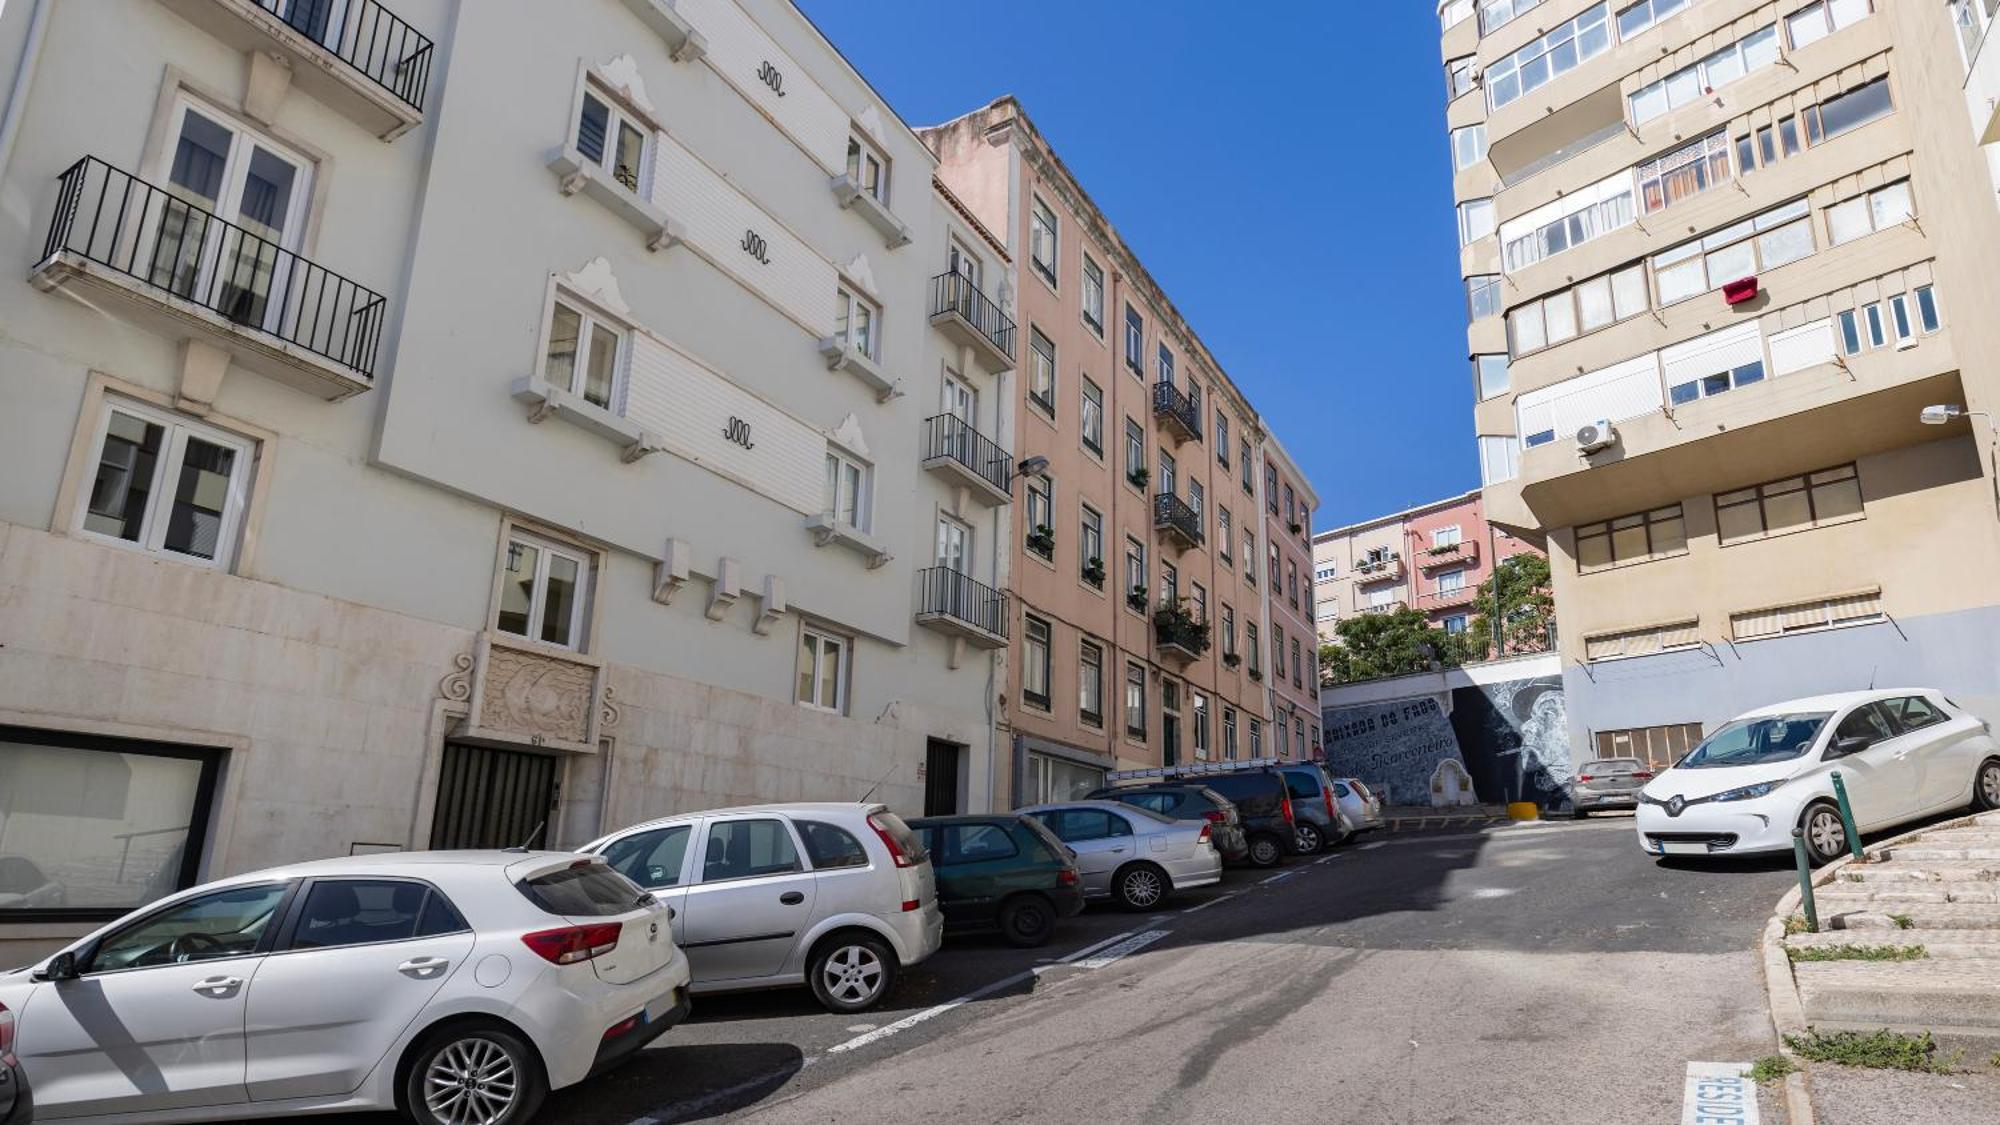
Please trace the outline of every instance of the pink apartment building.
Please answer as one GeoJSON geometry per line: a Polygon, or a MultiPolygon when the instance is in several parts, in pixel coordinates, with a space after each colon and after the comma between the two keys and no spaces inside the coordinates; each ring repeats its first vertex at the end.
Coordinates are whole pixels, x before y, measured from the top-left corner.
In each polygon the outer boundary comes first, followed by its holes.
{"type": "Polygon", "coordinates": [[[1522,540],[1514,538],[1487,523],[1482,492],[1474,491],[1317,534],[1312,538],[1317,634],[1323,640],[1332,641],[1339,621],[1354,614],[1391,611],[1403,605],[1423,612],[1437,626],[1453,632],[1463,631],[1478,612],[1477,590],[1500,560],[1522,553],[1544,553],[1522,540]]]}

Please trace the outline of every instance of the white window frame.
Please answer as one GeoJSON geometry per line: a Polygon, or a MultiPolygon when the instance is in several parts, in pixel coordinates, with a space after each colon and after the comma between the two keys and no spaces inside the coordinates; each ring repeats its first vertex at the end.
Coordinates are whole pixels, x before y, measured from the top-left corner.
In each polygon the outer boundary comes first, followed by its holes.
{"type": "Polygon", "coordinates": [[[538,369],[544,381],[589,403],[585,390],[591,346],[599,330],[610,333],[616,342],[612,368],[612,383],[606,404],[590,403],[615,414],[623,415],[634,326],[622,319],[606,313],[594,303],[564,286],[556,285],[553,290],[545,316],[543,339],[538,369]],[[565,306],[579,315],[577,350],[569,381],[565,384],[556,384],[550,376],[549,365],[553,343],[554,322],[557,306],[565,306]]]}
{"type": "Polygon", "coordinates": [[[227,573],[233,561],[252,489],[259,442],[130,399],[106,394],[98,415],[85,468],[87,475],[80,484],[72,528],[80,537],[128,550],[145,553],[227,573]],[[137,540],[130,540],[89,529],[87,523],[92,493],[114,411],[165,428],[137,540]],[[168,549],[164,544],[189,436],[229,449],[235,454],[213,560],[168,549]]]}
{"type": "Polygon", "coordinates": [[[879,359],[883,322],[881,305],[860,293],[855,287],[842,281],[837,287],[834,326],[834,338],[857,354],[869,359],[879,359]],[[853,327],[858,319],[866,319],[864,346],[852,346],[855,335],[853,327]]]}
{"type": "Polygon", "coordinates": [[[1102,461],[1104,453],[1103,444],[1104,398],[1103,389],[1087,376],[1079,376],[1080,398],[1079,423],[1079,436],[1084,449],[1096,460],[1102,461]]]}
{"type": "Polygon", "coordinates": [[[846,171],[856,188],[886,207],[890,204],[890,177],[891,161],[878,144],[858,130],[850,132],[848,149],[846,155],[846,171]],[[871,189],[867,176],[871,160],[874,165],[875,182],[871,189]]]}
{"type": "Polygon", "coordinates": [[[1450,129],[1450,141],[1455,171],[1462,172],[1479,164],[1485,159],[1487,151],[1485,128],[1483,122],[1450,129]]]}
{"type": "Polygon", "coordinates": [[[578,155],[586,160],[592,159],[581,149],[581,125],[588,101],[595,100],[607,109],[607,120],[602,154],[595,162],[609,182],[641,198],[650,198],[658,135],[652,122],[639,114],[605,83],[592,75],[586,77],[571,126],[571,142],[578,155]],[[628,185],[618,178],[615,165],[619,138],[623,127],[630,126],[642,139],[635,186],[628,185]]]}
{"type": "Polygon", "coordinates": [[[495,589],[490,619],[494,631],[517,640],[552,648],[581,652],[587,649],[588,609],[594,598],[595,557],[593,552],[533,532],[519,526],[510,526],[501,545],[501,558],[496,561],[495,589]],[[508,632],[498,625],[501,600],[498,590],[507,572],[504,560],[517,544],[533,547],[538,552],[529,595],[529,610],[525,633],[508,632]],[[578,588],[572,602],[567,643],[549,641],[542,638],[546,619],[548,578],[552,559],[561,557],[577,564],[578,588]]]}
{"type": "Polygon", "coordinates": [[[1105,285],[1103,269],[1086,250],[1082,255],[1082,287],[1081,310],[1083,319],[1100,340],[1105,334],[1104,313],[1105,285]]]}
{"type": "Polygon", "coordinates": [[[1453,546],[1459,545],[1463,542],[1461,525],[1454,524],[1433,529],[1431,536],[1433,547],[1453,546]]]}
{"type": "Polygon", "coordinates": [[[809,643],[813,648],[811,674],[812,698],[796,698],[799,675],[807,670],[803,667],[794,668],[794,692],[796,704],[809,709],[844,715],[847,709],[853,662],[853,639],[847,636],[813,624],[801,622],[800,643],[795,650],[802,661],[809,643]],[[822,674],[822,663],[830,650],[833,654],[835,665],[834,687],[836,698],[830,703],[818,698],[825,678],[822,674]]]}
{"type": "Polygon", "coordinates": [[[826,451],[826,465],[834,471],[834,479],[826,483],[833,489],[832,495],[822,495],[828,505],[827,512],[835,521],[866,533],[872,524],[872,499],[873,465],[836,446],[828,445],[826,451]],[[855,519],[851,522],[840,518],[847,484],[849,480],[848,470],[856,470],[854,501],[855,519]]]}
{"type": "Polygon", "coordinates": [[[1461,248],[1468,246],[1482,238],[1491,236],[1497,231],[1497,212],[1492,197],[1479,197],[1462,201],[1457,208],[1459,239],[1461,248]]]}
{"type": "Polygon", "coordinates": [[[1030,260],[1035,273],[1053,289],[1059,289],[1059,221],[1054,210],[1037,195],[1032,195],[1030,221],[1030,260]]]}

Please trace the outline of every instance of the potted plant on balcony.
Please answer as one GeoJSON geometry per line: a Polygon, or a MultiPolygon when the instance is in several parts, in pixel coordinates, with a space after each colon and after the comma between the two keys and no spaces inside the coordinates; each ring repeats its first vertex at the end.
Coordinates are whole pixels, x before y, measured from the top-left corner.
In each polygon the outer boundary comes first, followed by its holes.
{"type": "Polygon", "coordinates": [[[1129,471],[1127,475],[1128,482],[1144,491],[1150,479],[1150,469],[1144,466],[1140,466],[1129,471]]]}
{"type": "Polygon", "coordinates": [[[1152,619],[1158,642],[1163,645],[1171,645],[1199,655],[1210,647],[1210,626],[1208,622],[1196,619],[1186,606],[1187,599],[1183,598],[1171,604],[1162,605],[1154,611],[1152,619]]]}
{"type": "Polygon", "coordinates": [[[1029,549],[1046,558],[1052,555],[1055,542],[1054,529],[1046,525],[1039,525],[1031,531],[1026,540],[1026,544],[1029,549]]]}
{"type": "Polygon", "coordinates": [[[1288,524],[1289,531],[1294,535],[1301,535],[1303,532],[1303,524],[1299,521],[1295,520],[1291,520],[1288,524]]]}
{"type": "Polygon", "coordinates": [[[1135,586],[1128,592],[1127,603],[1130,608],[1141,613],[1145,612],[1148,606],[1149,598],[1148,589],[1144,586],[1135,586]]]}
{"type": "Polygon", "coordinates": [[[1101,589],[1105,583],[1106,573],[1102,558],[1092,557],[1085,562],[1082,568],[1082,578],[1093,586],[1101,589]]]}
{"type": "Polygon", "coordinates": [[[1240,654],[1233,652],[1226,652],[1222,658],[1222,662],[1225,667],[1232,669],[1237,668],[1243,662],[1240,654]]]}
{"type": "Polygon", "coordinates": [[[1456,542],[1434,546],[1428,549],[1427,554],[1431,556],[1439,556],[1457,554],[1461,549],[1461,544],[1456,542]]]}
{"type": "Polygon", "coordinates": [[[1254,681],[1261,682],[1264,678],[1261,669],[1253,666],[1248,673],[1250,678],[1254,681]]]}

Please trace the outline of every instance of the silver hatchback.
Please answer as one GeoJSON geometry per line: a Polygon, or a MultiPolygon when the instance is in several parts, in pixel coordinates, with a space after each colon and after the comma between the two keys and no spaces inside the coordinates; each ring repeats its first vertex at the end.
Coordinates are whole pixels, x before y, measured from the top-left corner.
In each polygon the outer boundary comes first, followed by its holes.
{"type": "Polygon", "coordinates": [[[713,810],[660,819],[621,830],[585,846],[672,908],[675,941],[688,957],[694,993],[808,985],[826,1008],[839,1014],[863,1011],[882,1001],[900,970],[928,958],[940,946],[943,923],[931,860],[919,837],[884,804],[800,803],[713,810]]]}
{"type": "Polygon", "coordinates": [[[1111,897],[1128,910],[1148,910],[1162,904],[1174,891],[1218,883],[1222,876],[1222,857],[1213,844],[1212,825],[1206,820],[1168,820],[1134,806],[1112,801],[1084,800],[1028,807],[1016,811],[1040,821],[1075,853],[1086,899],[1111,897]]]}

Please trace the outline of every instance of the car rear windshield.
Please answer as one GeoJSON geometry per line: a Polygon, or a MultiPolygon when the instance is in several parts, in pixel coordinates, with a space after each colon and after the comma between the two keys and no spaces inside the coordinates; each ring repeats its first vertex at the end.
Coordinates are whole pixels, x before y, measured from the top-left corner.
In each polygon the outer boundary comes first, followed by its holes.
{"type": "Polygon", "coordinates": [[[870,815],[871,820],[890,836],[913,863],[925,860],[929,854],[922,837],[914,831],[896,814],[887,810],[879,810],[870,815]]]}
{"type": "Polygon", "coordinates": [[[579,863],[572,866],[523,880],[516,885],[523,895],[545,912],[561,916],[609,916],[632,911],[646,893],[624,876],[602,864],[579,863]]]}
{"type": "Polygon", "coordinates": [[[1733,721],[1707,737],[1674,767],[1683,769],[1732,767],[1765,764],[1798,758],[1810,749],[1819,730],[1830,717],[1830,713],[1819,712],[1765,716],[1733,721]]]}
{"type": "Polygon", "coordinates": [[[1641,762],[1635,758],[1597,759],[1584,764],[1584,772],[1589,772],[1594,770],[1607,772],[1614,771],[1635,771],[1641,769],[1641,762]]]}
{"type": "Polygon", "coordinates": [[[1233,775],[1217,776],[1204,780],[1207,785],[1234,801],[1240,801],[1247,797],[1267,796],[1272,790],[1274,778],[1264,772],[1233,775]]]}
{"type": "Polygon", "coordinates": [[[1311,799],[1321,796],[1321,787],[1316,777],[1311,773],[1305,771],[1285,770],[1284,775],[1290,796],[1296,799],[1311,799]]]}
{"type": "Polygon", "coordinates": [[[1020,817],[1017,822],[1021,829],[1027,832],[1045,851],[1048,858],[1066,862],[1069,857],[1069,850],[1044,824],[1032,817],[1020,817]]]}

